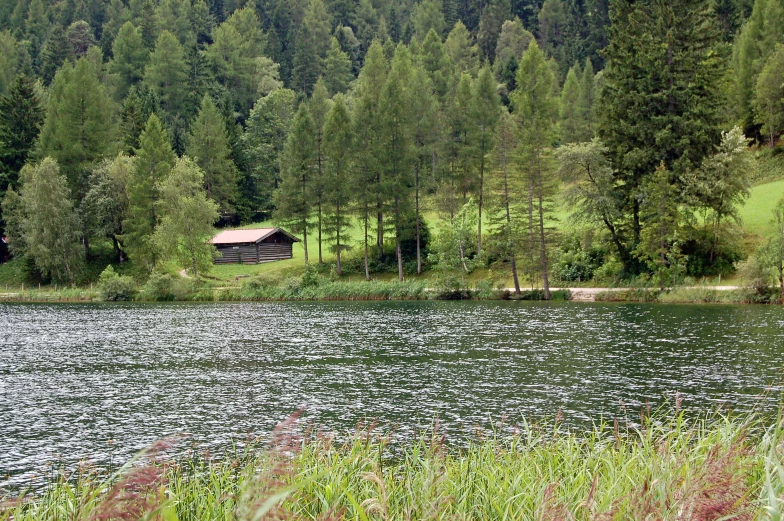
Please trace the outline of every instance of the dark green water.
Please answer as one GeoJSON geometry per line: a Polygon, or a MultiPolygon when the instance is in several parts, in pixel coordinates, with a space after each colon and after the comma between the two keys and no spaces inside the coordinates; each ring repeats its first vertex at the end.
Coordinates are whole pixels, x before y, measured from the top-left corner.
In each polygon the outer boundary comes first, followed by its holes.
{"type": "Polygon", "coordinates": [[[513,423],[521,418],[552,419],[560,409],[569,423],[580,427],[621,414],[623,404],[634,418],[647,399],[654,407],[680,392],[689,411],[703,412],[725,407],[744,412],[759,407],[775,410],[780,396],[779,376],[784,350],[784,308],[763,306],[640,305],[500,302],[301,303],[126,305],[0,305],[0,487],[37,481],[45,464],[56,459],[68,465],[83,458],[101,465],[119,462],[156,439],[179,431],[192,434],[192,443],[218,451],[246,433],[263,434],[293,411],[305,405],[307,417],[331,430],[347,431],[363,418],[378,418],[382,425],[396,424],[401,437],[430,425],[437,414],[450,437],[466,433],[475,425],[487,427],[505,415],[513,423]]]}

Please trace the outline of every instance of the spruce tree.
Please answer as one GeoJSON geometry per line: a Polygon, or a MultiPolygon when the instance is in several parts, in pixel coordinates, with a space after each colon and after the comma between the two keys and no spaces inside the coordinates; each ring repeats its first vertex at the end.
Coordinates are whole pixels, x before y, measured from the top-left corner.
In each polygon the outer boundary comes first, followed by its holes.
{"type": "Polygon", "coordinates": [[[603,86],[601,90],[599,135],[607,147],[622,191],[626,200],[626,213],[630,218],[631,236],[625,238],[631,251],[639,241],[643,224],[640,215],[640,190],[662,161],[676,179],[691,168],[696,168],[719,140],[719,107],[722,102],[721,83],[724,73],[724,62],[717,50],[719,35],[707,0],[692,1],[680,0],[670,3],[619,3],[614,12],[607,55],[608,64],[603,74],[603,86]]]}
{"type": "Polygon", "coordinates": [[[122,241],[125,250],[134,263],[151,271],[155,267],[158,256],[151,237],[159,220],[159,183],[168,176],[174,165],[176,157],[171,147],[168,134],[159,118],[153,113],[149,118],[145,129],[140,138],[140,147],[136,153],[137,157],[126,189],[128,194],[129,202],[128,216],[123,222],[123,232],[122,241]]]}
{"type": "Polygon", "coordinates": [[[342,252],[350,248],[348,230],[350,219],[350,205],[354,188],[351,182],[351,176],[353,144],[353,132],[351,119],[344,97],[340,94],[335,97],[334,102],[327,115],[324,127],[324,147],[326,154],[326,166],[324,178],[324,199],[328,207],[325,228],[328,236],[332,239],[333,243],[331,248],[336,255],[336,271],[338,275],[342,275],[341,257],[342,252]]]}
{"type": "Polygon", "coordinates": [[[208,198],[217,202],[223,213],[231,211],[237,196],[237,169],[230,157],[231,150],[224,120],[211,98],[207,94],[203,99],[199,113],[191,128],[191,132],[186,153],[194,159],[203,172],[204,184],[208,198]]]}
{"type": "Polygon", "coordinates": [[[57,72],[60,68],[70,57],[70,48],[67,41],[64,29],[58,25],[54,25],[48,37],[41,54],[41,74],[45,84],[48,85],[52,82],[57,72]]]}
{"type": "Polygon", "coordinates": [[[576,114],[578,126],[576,136],[576,142],[588,142],[594,137],[596,128],[595,120],[596,102],[596,96],[595,77],[593,67],[590,58],[586,58],[585,66],[580,79],[579,92],[576,103],[576,114]]]}
{"type": "Polygon", "coordinates": [[[6,94],[12,83],[16,75],[19,64],[19,45],[15,38],[8,31],[0,31],[0,95],[6,94]]]}
{"type": "Polygon", "coordinates": [[[17,189],[19,172],[26,162],[40,131],[44,116],[44,112],[36,89],[29,79],[23,76],[18,76],[7,94],[0,98],[0,199],[7,189],[17,189]]]}
{"type": "Polygon", "coordinates": [[[309,263],[308,244],[308,230],[312,228],[312,212],[311,185],[316,166],[315,149],[316,133],[315,126],[306,103],[301,103],[294,117],[281,160],[281,183],[274,197],[276,210],[274,216],[275,220],[284,225],[295,234],[303,234],[304,262],[309,263]]]}

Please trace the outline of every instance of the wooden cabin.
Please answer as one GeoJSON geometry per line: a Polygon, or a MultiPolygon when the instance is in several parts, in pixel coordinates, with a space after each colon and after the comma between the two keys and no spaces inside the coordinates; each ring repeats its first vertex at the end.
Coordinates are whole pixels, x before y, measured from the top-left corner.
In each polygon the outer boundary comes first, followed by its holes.
{"type": "Polygon", "coordinates": [[[250,229],[224,230],[208,241],[217,247],[219,255],[215,260],[215,264],[241,263],[246,264],[255,264],[293,258],[293,243],[301,241],[286,231],[279,228],[255,228],[250,229]]]}

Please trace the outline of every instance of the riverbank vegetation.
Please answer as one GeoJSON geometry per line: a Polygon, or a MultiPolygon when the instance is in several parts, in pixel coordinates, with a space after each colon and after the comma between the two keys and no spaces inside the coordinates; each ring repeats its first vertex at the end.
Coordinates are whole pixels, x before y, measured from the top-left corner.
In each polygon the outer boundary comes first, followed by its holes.
{"type": "Polygon", "coordinates": [[[18,264],[0,271],[0,280],[12,285],[96,285],[107,267],[134,280],[138,294],[154,274],[183,272],[209,289],[215,249],[206,242],[215,227],[280,224],[303,239],[297,264],[301,275],[310,263],[333,266],[337,277],[377,279],[461,281],[461,292],[477,284],[475,273],[500,273],[519,296],[524,288],[540,289],[550,299],[550,285],[635,283],[640,277],[662,290],[705,277],[734,277],[742,262],[757,264],[758,274],[784,291],[784,232],[782,226],[784,92],[780,65],[784,62],[784,7],[779,0],[656,3],[636,2],[571,4],[568,0],[479,1],[419,0],[268,2],[257,5],[207,0],[33,0],[17,0],[0,9],[0,195],[3,261],[10,253],[18,264]],[[750,196],[766,202],[744,207],[750,196]]]}
{"type": "Polygon", "coordinates": [[[173,456],[176,440],[162,440],[107,479],[87,465],[57,477],[43,489],[0,502],[0,520],[164,519],[169,520],[226,519],[535,519],[539,520],[666,519],[702,521],[726,519],[775,520],[783,516],[784,470],[782,463],[782,430],[780,420],[770,425],[753,419],[715,416],[702,420],[687,419],[681,410],[670,415],[597,425],[590,433],[575,433],[558,424],[499,425],[496,432],[474,432],[469,443],[452,443],[448,435],[436,429],[411,441],[402,441],[371,426],[361,427],[342,441],[315,430],[300,431],[293,420],[282,423],[263,447],[258,441],[237,445],[232,453],[219,457],[202,453],[173,456]]]}

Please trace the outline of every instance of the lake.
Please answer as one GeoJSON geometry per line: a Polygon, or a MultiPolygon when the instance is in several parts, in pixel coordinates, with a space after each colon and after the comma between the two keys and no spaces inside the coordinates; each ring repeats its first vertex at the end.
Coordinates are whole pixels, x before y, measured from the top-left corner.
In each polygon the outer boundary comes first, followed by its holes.
{"type": "Polygon", "coordinates": [[[326,429],[346,433],[360,420],[377,418],[382,426],[396,425],[396,434],[406,437],[438,420],[449,436],[460,437],[476,426],[487,428],[504,416],[512,424],[524,418],[552,421],[559,411],[575,429],[624,414],[636,419],[647,400],[654,408],[680,393],[686,409],[697,414],[725,408],[743,412],[759,407],[774,411],[779,403],[784,336],[784,308],[772,306],[601,304],[506,302],[319,302],[311,303],[105,304],[0,304],[0,488],[39,483],[48,462],[69,465],[83,459],[101,466],[118,464],[159,437],[188,432],[195,447],[221,452],[235,439],[264,434],[298,408],[305,407],[305,417],[326,429]]]}

